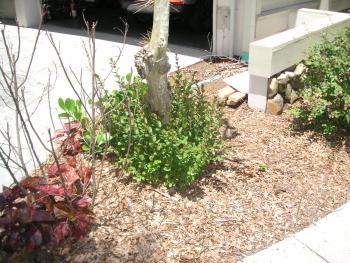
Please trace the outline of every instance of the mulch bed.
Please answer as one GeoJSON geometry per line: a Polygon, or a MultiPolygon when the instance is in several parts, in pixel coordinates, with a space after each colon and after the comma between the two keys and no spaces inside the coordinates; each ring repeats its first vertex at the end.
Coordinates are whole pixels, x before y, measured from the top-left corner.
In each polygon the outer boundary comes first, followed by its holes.
{"type": "MultiPolygon", "coordinates": [[[[250,109],[244,102],[239,108],[225,108],[226,132],[230,137],[226,141],[227,152],[223,163],[211,165],[193,185],[186,190],[168,189],[162,187],[154,188],[131,181],[121,173],[114,170],[112,165],[107,163],[102,170],[98,169],[98,177],[100,185],[95,208],[96,223],[86,239],[71,246],[64,247],[58,252],[57,261],[64,262],[236,262],[306,227],[332,211],[350,199],[350,152],[349,141],[339,141],[336,147],[308,131],[297,133],[290,130],[291,117],[285,113],[280,116],[267,115],[250,109]]],[[[199,81],[216,74],[215,70],[205,73],[198,64],[184,70],[187,75],[197,70],[201,75],[199,81]]],[[[219,80],[206,86],[208,97],[214,96],[218,86],[225,85],[219,80]]],[[[240,63],[235,65],[236,72],[243,70],[240,63]]],[[[201,63],[208,69],[206,62],[201,63]]]]}

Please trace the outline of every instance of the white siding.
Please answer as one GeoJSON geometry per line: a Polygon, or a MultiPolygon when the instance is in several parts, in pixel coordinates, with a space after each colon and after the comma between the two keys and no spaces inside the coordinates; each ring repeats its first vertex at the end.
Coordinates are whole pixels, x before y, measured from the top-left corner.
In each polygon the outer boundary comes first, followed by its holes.
{"type": "Polygon", "coordinates": [[[321,2],[318,0],[319,1],[305,0],[262,0],[262,4],[261,9],[262,12],[266,12],[281,8],[288,8],[297,5],[307,4],[311,2],[321,2]]]}

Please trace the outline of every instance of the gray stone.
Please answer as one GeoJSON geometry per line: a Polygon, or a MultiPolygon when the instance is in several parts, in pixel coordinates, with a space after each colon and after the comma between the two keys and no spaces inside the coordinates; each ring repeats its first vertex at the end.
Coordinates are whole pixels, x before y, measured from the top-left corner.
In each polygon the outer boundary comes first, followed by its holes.
{"type": "Polygon", "coordinates": [[[282,113],[283,112],[284,102],[283,97],[279,94],[278,94],[273,98],[268,100],[267,102],[267,106],[266,113],[268,113],[274,115],[278,115],[282,113]]]}
{"type": "Polygon", "coordinates": [[[300,76],[306,71],[306,67],[303,63],[299,63],[301,64],[298,64],[294,71],[295,76],[300,76]]]}
{"type": "Polygon", "coordinates": [[[249,91],[249,84],[250,80],[249,71],[245,71],[245,72],[237,74],[234,75],[224,79],[224,83],[225,81],[229,86],[233,87],[238,91],[244,93],[248,93],[249,91]]]}
{"type": "Polygon", "coordinates": [[[291,101],[291,96],[293,89],[292,85],[291,84],[287,84],[286,89],[284,93],[284,97],[288,103],[289,102],[291,101]]]}
{"type": "Polygon", "coordinates": [[[279,84],[284,85],[286,85],[288,83],[289,79],[289,77],[284,73],[282,73],[277,79],[279,84]]]}
{"type": "Polygon", "coordinates": [[[272,98],[278,93],[278,89],[279,85],[277,79],[278,78],[272,78],[268,88],[268,98],[272,98]]]}
{"type": "Polygon", "coordinates": [[[290,103],[292,104],[298,100],[299,98],[299,97],[296,91],[293,89],[290,96],[290,103]]]}
{"type": "Polygon", "coordinates": [[[295,73],[293,72],[285,72],[285,75],[288,79],[289,82],[291,80],[295,77],[295,73]]]}
{"type": "Polygon", "coordinates": [[[278,93],[283,94],[285,94],[285,92],[287,88],[287,83],[285,84],[280,84],[279,82],[278,89],[278,93]]]}
{"type": "Polygon", "coordinates": [[[225,130],[223,135],[225,139],[230,139],[234,138],[237,134],[237,131],[235,129],[227,127],[225,130]]]}
{"type": "Polygon", "coordinates": [[[240,92],[236,92],[234,93],[228,97],[228,99],[226,103],[229,106],[236,106],[242,101],[246,98],[247,94],[245,94],[240,92]]]}
{"type": "Polygon", "coordinates": [[[226,103],[227,100],[229,96],[233,94],[234,92],[235,94],[235,90],[232,87],[228,86],[227,86],[223,88],[218,91],[217,99],[220,104],[222,104],[226,103]]]}
{"type": "Polygon", "coordinates": [[[292,80],[291,84],[293,85],[293,89],[295,90],[299,90],[303,88],[304,86],[304,81],[303,76],[297,76],[292,80]]]}

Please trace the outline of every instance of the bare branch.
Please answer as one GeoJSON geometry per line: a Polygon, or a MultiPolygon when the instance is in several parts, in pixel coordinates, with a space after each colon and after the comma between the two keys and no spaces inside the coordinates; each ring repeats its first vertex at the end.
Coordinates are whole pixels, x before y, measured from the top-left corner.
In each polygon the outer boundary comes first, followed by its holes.
{"type": "Polygon", "coordinates": [[[27,192],[20,184],[14,174],[12,170],[2,153],[2,151],[0,151],[0,158],[2,161],[6,169],[9,173],[12,178],[12,179],[14,182],[20,189],[23,193],[24,194],[25,194],[26,196],[27,192]]]}
{"type": "Polygon", "coordinates": [[[57,172],[60,178],[62,186],[64,190],[64,195],[67,202],[71,207],[71,201],[68,195],[67,186],[66,188],[65,180],[63,176],[61,171],[60,166],[59,160],[54,149],[53,142],[50,129],[48,129],[49,139],[50,137],[50,143],[52,151],[52,155],[56,164],[57,168],[57,172]]]}
{"type": "MultiPolygon", "coordinates": [[[[70,77],[66,68],[59,50],[55,43],[55,42],[51,33],[49,34],[47,34],[49,40],[54,49],[55,52],[60,62],[60,64],[61,66],[67,81],[77,97],[78,97],[78,99],[82,101],[82,100],[70,77]]],[[[87,115],[88,115],[90,119],[92,118],[86,106],[87,105],[82,104],[87,115]]]]}

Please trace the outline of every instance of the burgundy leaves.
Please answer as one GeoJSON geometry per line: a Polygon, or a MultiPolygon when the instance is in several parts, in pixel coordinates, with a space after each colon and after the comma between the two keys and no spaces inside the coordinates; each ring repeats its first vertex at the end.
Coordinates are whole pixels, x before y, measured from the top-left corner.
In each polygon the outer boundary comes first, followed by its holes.
{"type": "Polygon", "coordinates": [[[78,129],[81,125],[72,123],[69,127],[65,127],[57,133],[54,139],[60,138],[62,133],[65,137],[61,145],[61,150],[63,154],[62,162],[59,166],[53,165],[48,168],[46,177],[27,177],[20,181],[20,186],[14,186],[10,188],[5,188],[0,195],[0,249],[11,253],[23,249],[35,249],[44,245],[60,245],[60,243],[70,237],[73,241],[82,239],[86,231],[91,224],[93,219],[90,207],[92,201],[87,194],[86,190],[90,182],[91,174],[91,169],[77,165],[76,155],[81,151],[81,145],[80,141],[81,135],[78,129]],[[20,188],[21,187],[27,192],[26,196],[20,188]],[[65,185],[62,185],[61,177],[63,177],[65,185]]]}

